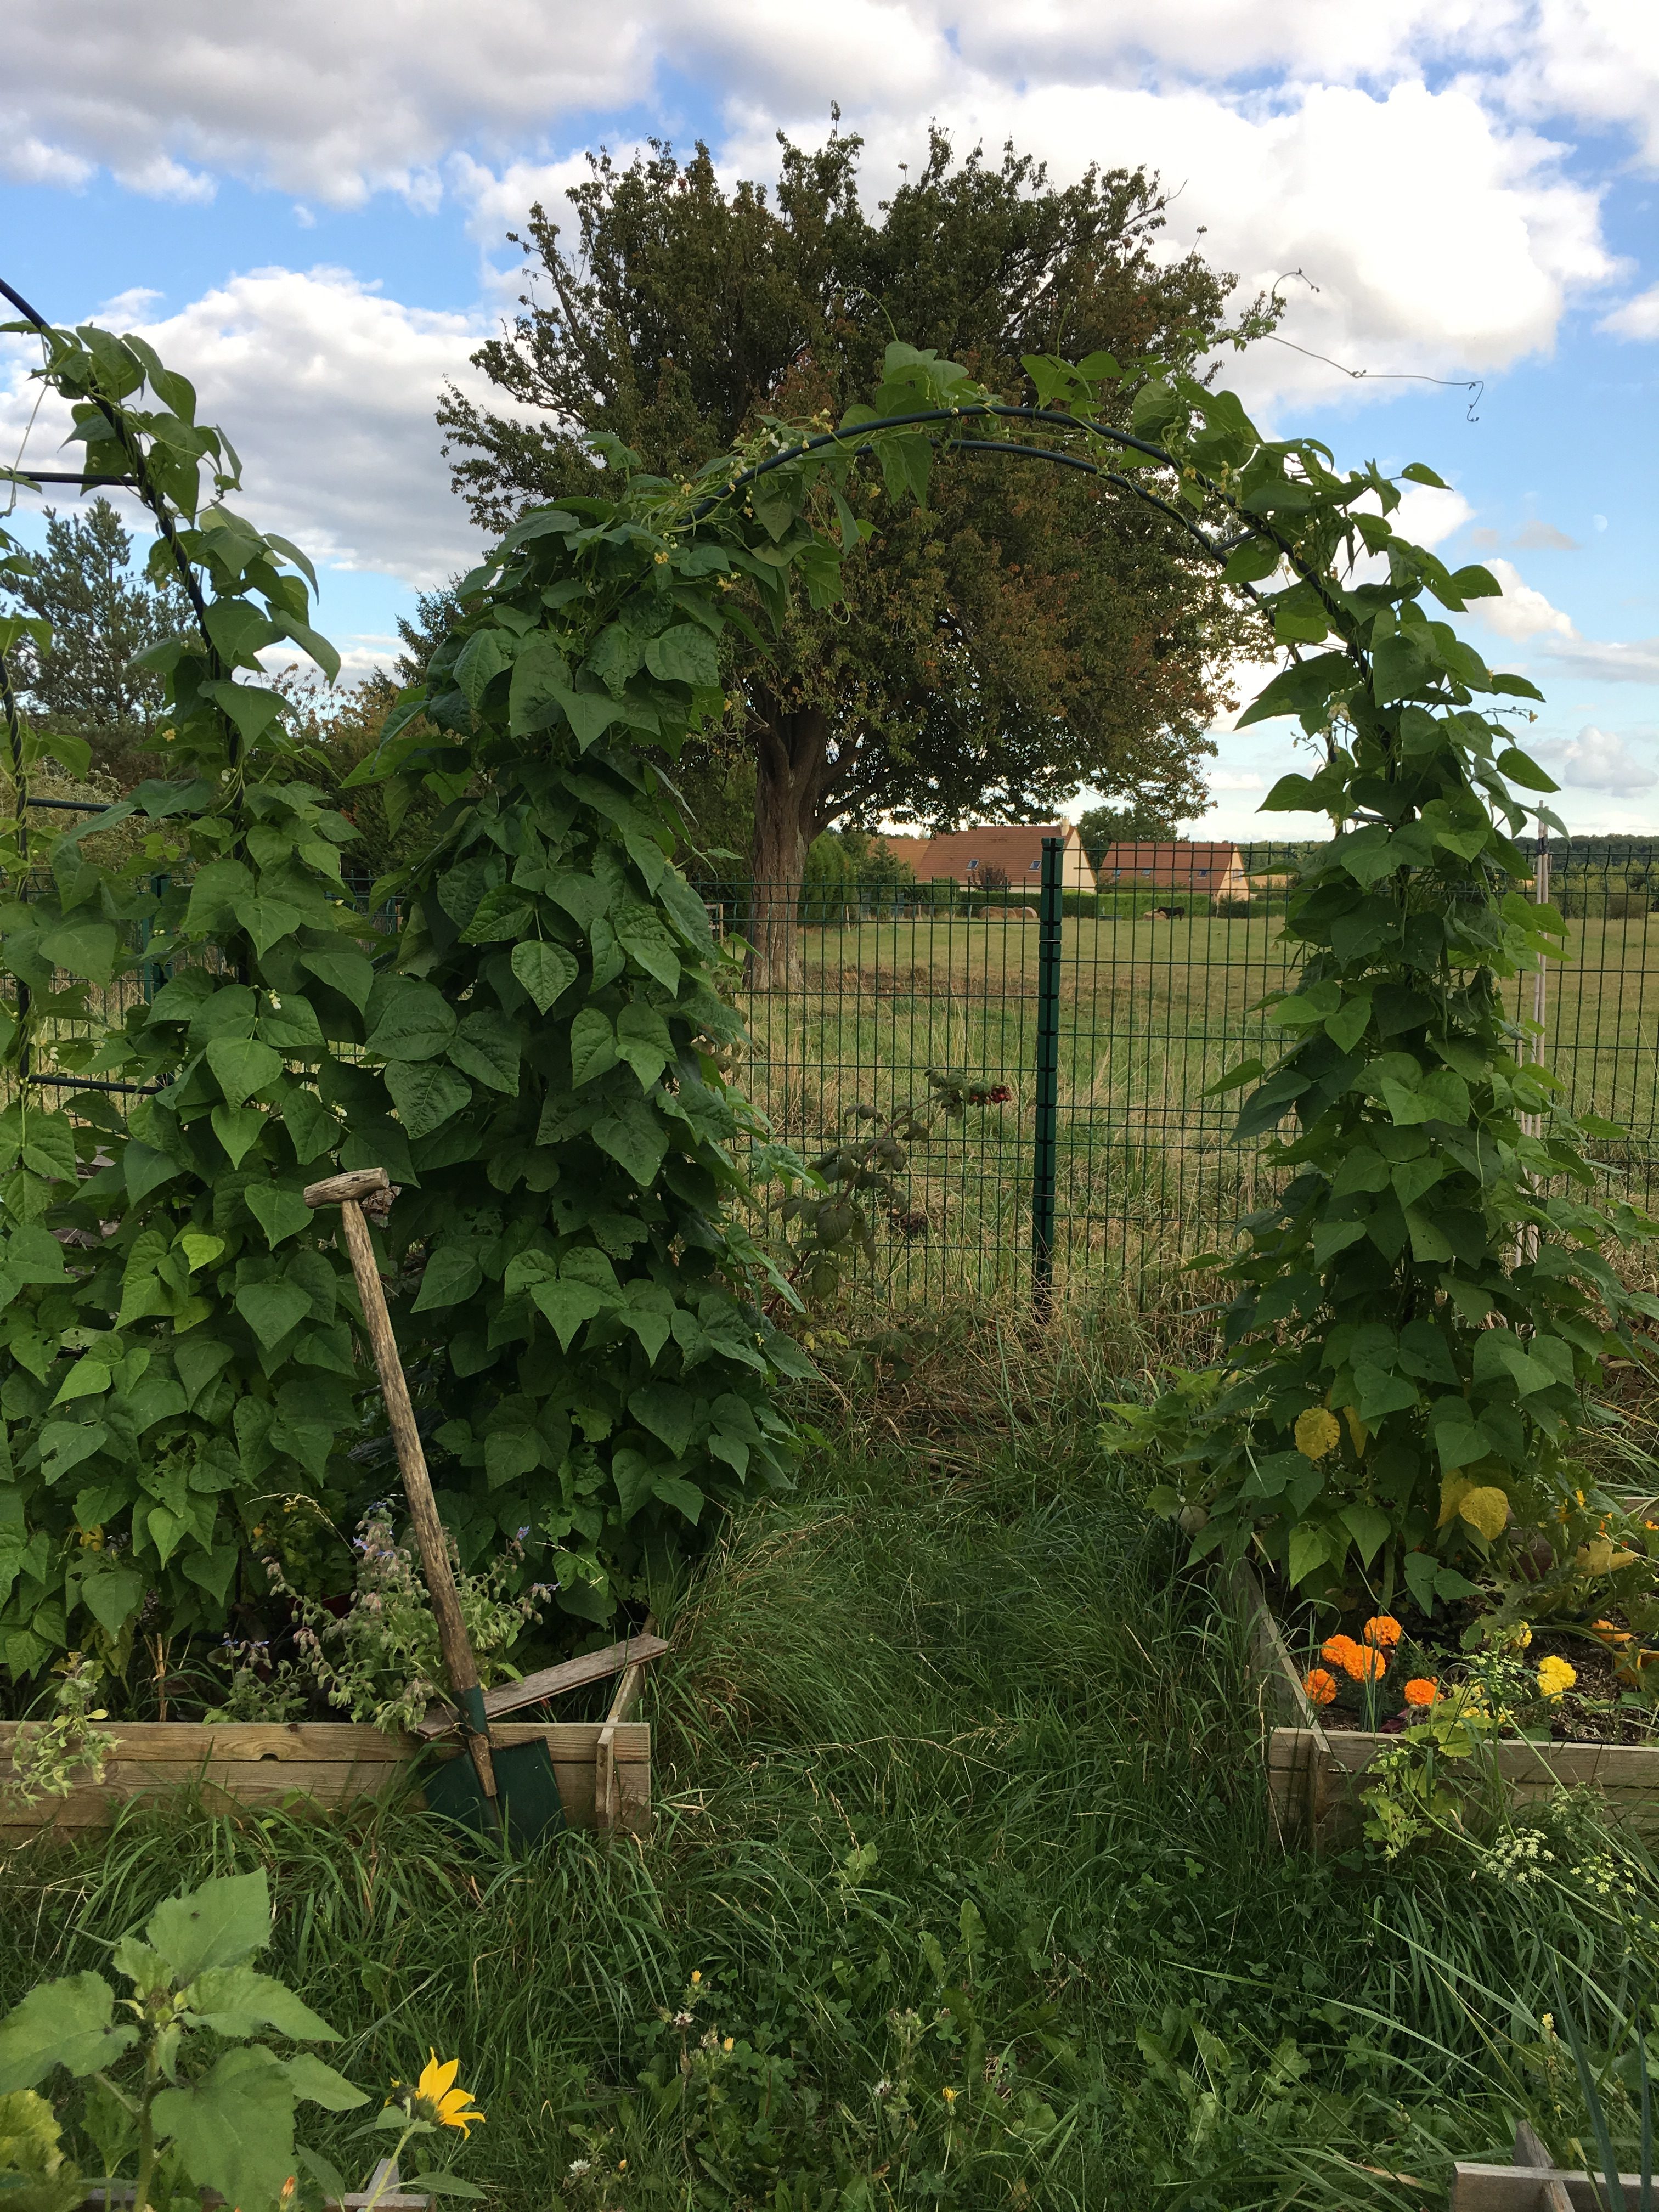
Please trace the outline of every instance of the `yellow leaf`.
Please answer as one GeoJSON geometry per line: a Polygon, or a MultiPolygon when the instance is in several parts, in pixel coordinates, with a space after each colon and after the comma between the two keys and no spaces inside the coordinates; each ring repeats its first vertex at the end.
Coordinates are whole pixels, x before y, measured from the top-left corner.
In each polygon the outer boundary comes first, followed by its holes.
{"type": "Polygon", "coordinates": [[[1363,1455],[1369,1440],[1369,1434],[1353,1407],[1348,1406],[1342,1409],[1346,1420],[1356,1455],[1363,1455]]]}
{"type": "Polygon", "coordinates": [[[1294,1426],[1294,1437],[1297,1449],[1311,1461],[1316,1462],[1327,1455],[1340,1442],[1340,1425],[1334,1415],[1325,1407],[1312,1407],[1305,1410],[1297,1419],[1294,1426]]]}
{"type": "Polygon", "coordinates": [[[1453,1473],[1443,1478],[1437,1528],[1443,1528],[1458,1514],[1462,1500],[1474,1486],[1470,1478],[1460,1473],[1453,1473]]]}
{"type": "Polygon", "coordinates": [[[1575,1562],[1580,1571],[1595,1576],[1606,1574],[1632,1563],[1638,1555],[1632,1551],[1616,1547],[1609,1538],[1601,1536],[1579,1547],[1575,1562]]]}
{"type": "Polygon", "coordinates": [[[1510,1516],[1510,1505],[1505,1492],[1493,1485],[1468,1488],[1455,1508],[1459,1516],[1489,1541],[1495,1540],[1507,1525],[1510,1516]]]}

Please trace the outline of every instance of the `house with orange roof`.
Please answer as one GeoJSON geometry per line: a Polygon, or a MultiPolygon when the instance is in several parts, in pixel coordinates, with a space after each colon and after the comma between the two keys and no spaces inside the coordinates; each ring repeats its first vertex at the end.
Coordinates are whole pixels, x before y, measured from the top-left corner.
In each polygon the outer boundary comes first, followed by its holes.
{"type": "Polygon", "coordinates": [[[1099,890],[1165,890],[1184,897],[1249,900],[1250,890],[1247,872],[1236,844],[1181,840],[1166,842],[1129,842],[1111,845],[1104,853],[1096,878],[1099,890]]]}
{"type": "Polygon", "coordinates": [[[1034,902],[1040,889],[1042,844],[1045,838],[1058,837],[1062,841],[1062,888],[1067,891],[1093,892],[1096,882],[1075,825],[1060,820],[1045,823],[988,825],[926,838],[889,835],[883,840],[890,852],[910,866],[919,882],[951,881],[967,889],[1006,877],[1009,896],[1023,902],[1034,902]]]}

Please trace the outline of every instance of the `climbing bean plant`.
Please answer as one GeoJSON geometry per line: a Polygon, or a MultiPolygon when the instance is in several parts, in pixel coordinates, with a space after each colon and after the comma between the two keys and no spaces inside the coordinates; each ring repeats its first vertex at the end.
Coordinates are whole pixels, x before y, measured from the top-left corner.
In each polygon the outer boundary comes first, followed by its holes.
{"type": "Polygon", "coordinates": [[[615,495],[527,516],[464,586],[465,618],[368,769],[397,805],[422,785],[445,806],[432,853],[399,890],[401,928],[377,932],[342,894],[351,823],[310,781],[285,699],[262,679],[260,654],[289,640],[331,677],[338,661],[307,621],[315,579],[301,552],[232,508],[240,472],[227,439],[197,422],[194,392],[141,342],[91,328],[46,333],[44,376],[70,400],[89,469],[136,477],[161,526],[151,560],[185,577],[200,623],[148,656],[165,679],[171,774],[50,842],[50,880],[32,884],[16,826],[4,851],[0,936],[15,995],[3,1030],[0,1244],[0,1654],[15,1677],[92,1638],[121,1665],[138,1632],[164,1639],[223,1623],[278,1500],[310,1498],[345,1523],[384,1480],[354,1460],[373,1395],[349,1267],[301,1190],[332,1169],[383,1164],[404,1192],[383,1238],[404,1352],[426,1411],[444,1514],[469,1559],[511,1535],[578,1620],[603,1620],[672,1561],[710,1506],[785,1480],[794,1443],[775,1386],[808,1364],[756,1304],[767,1264],[732,1211],[764,1131],[720,1073],[738,1025],[707,913],[667,858],[678,827],[667,771],[688,731],[723,708],[718,647],[727,623],[779,617],[795,580],[822,600],[858,532],[836,499],[853,455],[833,449],[723,498],[741,455],[690,485],[642,478],[614,448],[615,495]],[[131,862],[100,866],[86,839],[134,817],[146,833],[131,862]],[[150,987],[117,1024],[100,1020],[103,993],[142,972],[150,987]]]}
{"type": "MultiPolygon", "coordinates": [[[[1256,586],[1290,658],[1242,720],[1294,716],[1316,761],[1274,785],[1265,809],[1325,813],[1333,829],[1291,888],[1284,930],[1297,957],[1294,981],[1267,1001],[1282,1051],[1234,1066],[1216,1088],[1245,1090],[1237,1140],[1267,1139],[1281,1185],[1220,1267],[1231,1288],[1223,1364],[1181,1376],[1152,1407],[1118,1407],[1109,1440],[1163,1461],[1154,1504],[1194,1531],[1194,1554],[1256,1553],[1305,1595],[1337,1596],[1363,1577],[1388,1601],[1401,1584],[1422,1608],[1468,1595],[1514,1540],[1547,1534],[1559,1556],[1581,1545],[1607,1510],[1572,1458],[1600,1362],[1613,1349],[1632,1352],[1631,1316],[1659,1312],[1653,1297],[1626,1288],[1605,1249],[1652,1231],[1585,1163],[1583,1141],[1621,1135],[1611,1123],[1562,1111],[1550,1073],[1519,1057],[1536,1030],[1510,1011],[1504,988],[1564,950],[1559,913],[1529,898],[1530,864],[1515,841],[1528,816],[1562,827],[1536,796],[1556,786],[1515,740],[1515,705],[1541,696],[1523,678],[1494,672],[1443,617],[1499,588],[1484,568],[1453,571],[1395,531],[1401,489],[1373,466],[1340,473],[1317,442],[1265,441],[1231,398],[1176,378],[1146,385],[1135,418],[1178,465],[1183,500],[1238,520],[1226,574],[1256,586]]],[[[1433,486],[1433,472],[1413,465],[1403,477],[1433,486]]]]}
{"type": "Polygon", "coordinates": [[[4,1036],[0,1338],[0,1656],[21,1675],[94,1630],[118,1658],[146,1613],[171,1634],[220,1621],[273,1497],[361,1503],[367,1374],[350,1271],[301,1190],[331,1169],[384,1164],[403,1188],[382,1247],[448,1521],[470,1559],[510,1534],[580,1620],[643,1594],[717,1507],[785,1480],[794,1443],[775,1386],[805,1364],[757,1300],[769,1267],[733,1208],[767,1133],[721,1073],[739,1025],[706,913],[674,867],[673,757],[723,706],[720,647],[732,624],[760,636],[798,589],[828,604],[864,531],[842,495],[849,471],[873,456],[892,496],[925,499],[935,449],[1034,444],[1162,508],[1200,558],[1261,597],[1296,659],[1253,713],[1297,712],[1324,762],[1273,802],[1326,806],[1337,834],[1292,901],[1302,978],[1276,1012],[1290,1042],[1280,1066],[1246,1069],[1245,1137],[1294,1115],[1286,1194],[1237,1262],[1231,1365],[1136,1419],[1210,1516],[1201,1545],[1259,1543],[1303,1580],[1384,1550],[1433,1595],[1462,1541],[1492,1541],[1494,1492],[1540,1519],[1569,1480],[1565,1442],[1623,1295],[1598,1252],[1603,1218],[1543,1183],[1587,1176],[1570,1124],[1530,1138],[1516,1116],[1547,1106],[1547,1078],[1515,1066],[1499,987],[1551,943],[1551,915],[1526,903],[1510,783],[1547,784],[1476,696],[1527,695],[1428,614],[1498,588],[1396,537],[1397,486],[1374,469],[1340,476],[1317,444],[1264,441],[1231,397],[1141,363],[1029,362],[1038,404],[1007,406],[948,362],[896,345],[874,403],[812,433],[775,422],[686,483],[651,478],[610,445],[610,493],[529,511],[461,588],[462,619],[361,772],[397,808],[420,790],[441,805],[431,849],[401,884],[397,933],[373,930],[340,890],[351,823],[319,790],[258,656],[283,639],[335,667],[307,619],[314,579],[299,550],[235,514],[236,457],[143,342],[90,329],[46,334],[44,374],[72,401],[90,466],[137,475],[200,611],[198,631],[160,647],[175,773],[131,794],[143,849],[119,869],[99,866],[76,830],[52,842],[50,887],[24,899],[15,838],[0,928],[18,1000],[4,1036]],[[82,1045],[63,1042],[62,1018],[136,968],[160,988],[82,1045]],[[1538,1257],[1509,1264],[1516,1224],[1537,1231],[1538,1257]]]}

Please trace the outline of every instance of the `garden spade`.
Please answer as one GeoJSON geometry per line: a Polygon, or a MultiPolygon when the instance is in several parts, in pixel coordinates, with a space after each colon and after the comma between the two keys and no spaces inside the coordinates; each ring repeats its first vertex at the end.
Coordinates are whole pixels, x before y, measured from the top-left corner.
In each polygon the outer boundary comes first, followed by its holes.
{"type": "Polygon", "coordinates": [[[375,1168],[343,1173],[306,1188],[303,1198],[313,1210],[337,1203],[376,1365],[454,1703],[459,1710],[467,1757],[452,1759],[432,1773],[425,1790],[428,1808],[475,1828],[499,1832],[504,1818],[514,1841],[526,1844],[564,1826],[562,1802],[545,1740],[538,1738],[512,1747],[493,1746],[475,1660],[459,1603],[449,1555],[363,1210],[365,1200],[381,1212],[389,1206],[392,1185],[385,1170],[375,1168]]]}

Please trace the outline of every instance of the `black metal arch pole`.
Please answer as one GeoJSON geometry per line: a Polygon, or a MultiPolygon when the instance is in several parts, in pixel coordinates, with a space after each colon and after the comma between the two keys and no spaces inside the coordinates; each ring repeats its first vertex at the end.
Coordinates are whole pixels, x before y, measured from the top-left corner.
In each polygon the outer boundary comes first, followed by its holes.
{"type": "MultiPolygon", "coordinates": [[[[115,409],[100,395],[94,393],[93,400],[111,426],[133,470],[133,485],[154,516],[167,544],[198,622],[210,658],[210,672],[214,680],[223,680],[227,674],[207,628],[206,608],[195,573],[180,546],[173,519],[150,483],[142,453],[137,450],[126,426],[115,409]]],[[[53,328],[30,303],[4,280],[0,278],[0,294],[43,335],[49,335],[53,328]]]]}
{"type": "MultiPolygon", "coordinates": [[[[875,449],[866,442],[875,430],[948,423],[975,417],[1024,421],[1073,432],[1082,429],[1176,471],[1179,465],[1166,450],[1108,424],[1051,410],[985,401],[889,416],[816,435],[752,465],[693,507],[692,520],[702,520],[727,498],[769,473],[829,447],[848,447],[858,457],[875,449]]],[[[1230,500],[1243,526],[1229,539],[1212,539],[1181,509],[1123,473],[1050,447],[1006,441],[945,437],[932,441],[943,449],[1037,459],[1093,474],[1166,515],[1212,561],[1224,567],[1232,550],[1250,537],[1263,539],[1315,591],[1330,616],[1340,616],[1321,574],[1312,569],[1269,520],[1246,515],[1230,500]]],[[[1344,648],[1363,676],[1370,676],[1363,655],[1346,637],[1344,648]]],[[[1194,477],[1207,492],[1226,500],[1227,495],[1201,471],[1194,477]]],[[[1241,582],[1234,586],[1253,600],[1260,598],[1253,584],[1241,582]]],[[[1300,648],[1292,642],[1288,648],[1293,659],[1301,660],[1300,648]]]]}

